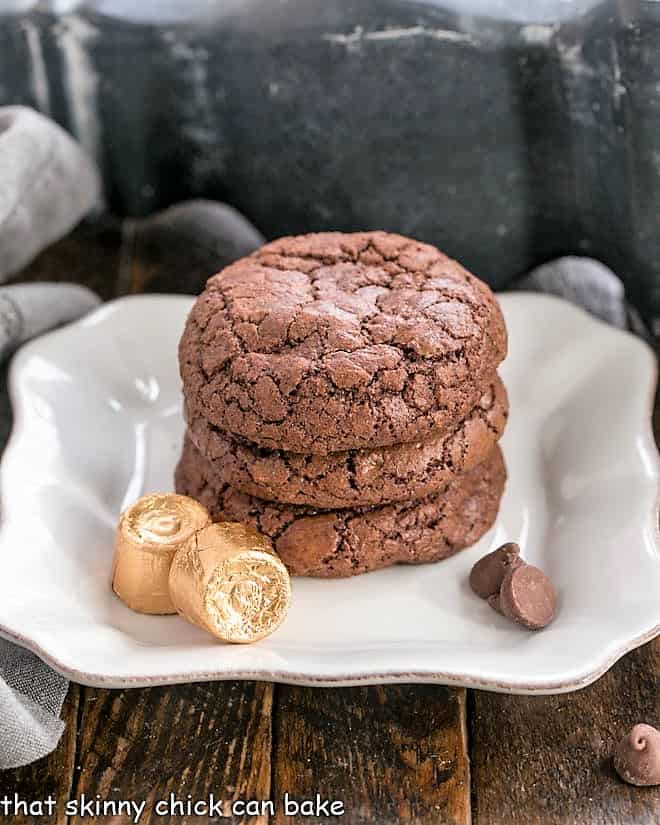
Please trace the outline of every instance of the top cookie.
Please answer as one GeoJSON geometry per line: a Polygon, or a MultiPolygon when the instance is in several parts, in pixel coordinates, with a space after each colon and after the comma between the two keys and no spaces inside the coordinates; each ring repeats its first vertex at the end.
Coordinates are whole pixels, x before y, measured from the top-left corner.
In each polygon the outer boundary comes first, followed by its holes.
{"type": "Polygon", "coordinates": [[[188,318],[178,351],[188,414],[203,416],[217,426],[267,448],[322,454],[340,450],[391,445],[423,439],[458,423],[476,403],[497,365],[506,355],[506,332],[501,311],[489,287],[433,246],[382,231],[349,234],[324,233],[284,238],[267,245],[209,279],[188,318]]]}

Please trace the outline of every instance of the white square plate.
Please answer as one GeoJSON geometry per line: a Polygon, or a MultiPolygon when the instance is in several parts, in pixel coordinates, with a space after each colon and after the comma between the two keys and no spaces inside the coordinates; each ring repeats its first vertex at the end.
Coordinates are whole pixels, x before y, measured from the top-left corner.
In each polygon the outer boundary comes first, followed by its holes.
{"type": "Polygon", "coordinates": [[[500,296],[510,335],[510,354],[501,371],[511,397],[510,422],[502,442],[510,475],[497,524],[477,545],[448,560],[418,567],[400,566],[346,580],[293,580],[293,607],[284,625],[272,636],[253,646],[221,645],[178,617],[147,617],[130,612],[110,591],[114,531],[120,511],[144,492],[170,490],[183,432],[176,348],[192,299],[173,296],[136,296],[107,304],[83,320],[26,345],[13,360],[10,381],[16,423],[0,469],[3,521],[0,536],[0,633],[31,649],[68,677],[86,684],[118,687],[215,679],[250,678],[316,685],[397,682],[439,682],[521,693],[569,691],[593,681],[625,652],[660,631],[660,543],[658,539],[658,460],[649,415],[655,381],[655,356],[635,337],[606,326],[559,299],[529,293],[500,296]],[[475,560],[504,541],[518,540],[525,558],[545,569],[557,587],[559,604],[557,619],[542,632],[530,633],[499,616],[470,592],[466,577],[475,560]]]}

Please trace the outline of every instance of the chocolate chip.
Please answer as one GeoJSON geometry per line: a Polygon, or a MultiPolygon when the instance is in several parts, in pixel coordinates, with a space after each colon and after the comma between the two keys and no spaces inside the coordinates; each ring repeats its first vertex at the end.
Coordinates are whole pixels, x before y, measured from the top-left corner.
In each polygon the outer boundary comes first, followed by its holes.
{"type": "Polygon", "coordinates": [[[509,542],[488,554],[475,563],[469,577],[469,584],[474,593],[485,600],[491,596],[498,594],[506,572],[513,567],[519,566],[524,563],[519,557],[520,548],[515,542],[509,542]]]}
{"type": "Polygon", "coordinates": [[[626,782],[638,786],[648,786],[660,784],[660,730],[644,723],[635,725],[632,729],[619,743],[616,749],[613,760],[614,767],[619,776],[626,782]]]}
{"type": "Polygon", "coordinates": [[[502,613],[509,618],[531,630],[539,630],[551,622],[555,615],[556,599],[555,592],[552,584],[548,578],[539,568],[524,563],[515,567],[509,567],[502,581],[499,597],[499,603],[502,613]]]}

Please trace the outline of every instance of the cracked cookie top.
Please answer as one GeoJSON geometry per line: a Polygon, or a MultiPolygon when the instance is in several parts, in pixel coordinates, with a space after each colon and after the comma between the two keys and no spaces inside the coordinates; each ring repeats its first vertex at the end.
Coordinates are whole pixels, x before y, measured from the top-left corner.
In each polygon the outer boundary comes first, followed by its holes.
{"type": "Polygon", "coordinates": [[[281,238],[211,277],[190,314],[180,343],[179,358],[188,415],[206,417],[212,424],[264,447],[298,452],[320,453],[409,442],[440,432],[457,423],[476,404],[496,366],[506,355],[506,332],[499,305],[487,286],[433,246],[382,231],[349,234],[327,233],[281,238]]]}

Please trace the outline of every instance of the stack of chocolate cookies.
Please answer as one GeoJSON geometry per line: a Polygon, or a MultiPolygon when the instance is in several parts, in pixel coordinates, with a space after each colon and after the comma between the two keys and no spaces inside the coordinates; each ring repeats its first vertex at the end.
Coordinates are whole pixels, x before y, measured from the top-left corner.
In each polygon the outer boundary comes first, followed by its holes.
{"type": "Polygon", "coordinates": [[[188,429],[176,476],[176,490],[200,500],[217,520],[241,521],[268,535],[291,574],[326,577],[350,576],[397,563],[419,563],[440,560],[475,542],[495,521],[507,473],[498,444],[509,412],[506,392],[496,370],[506,353],[506,330],[498,303],[488,287],[434,247],[398,235],[368,232],[352,234],[326,233],[279,239],[213,276],[192,309],[181,340],[179,354],[188,429]]]}

